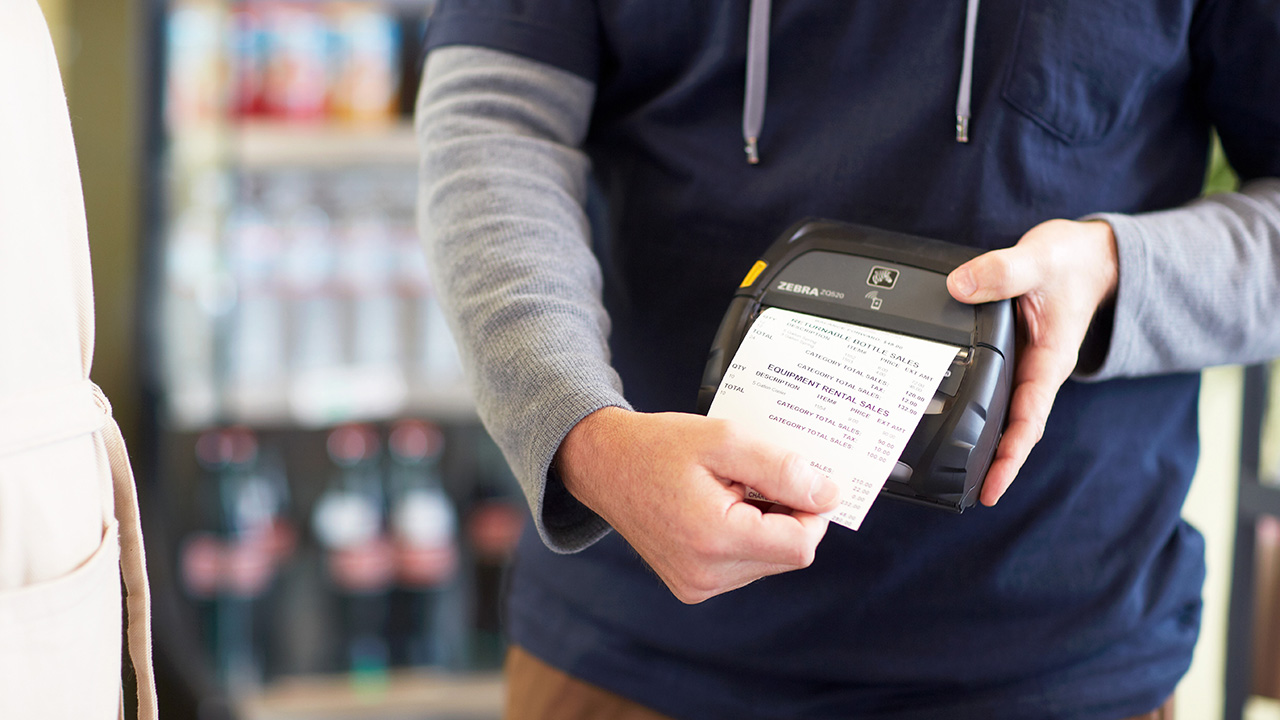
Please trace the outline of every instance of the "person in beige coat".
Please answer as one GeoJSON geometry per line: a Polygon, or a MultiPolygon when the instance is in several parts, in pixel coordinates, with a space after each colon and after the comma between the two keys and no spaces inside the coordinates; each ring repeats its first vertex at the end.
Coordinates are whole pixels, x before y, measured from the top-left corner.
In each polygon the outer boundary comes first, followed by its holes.
{"type": "Polygon", "coordinates": [[[155,692],[151,672],[148,595],[134,483],[123,444],[106,399],[88,378],[93,353],[94,315],[86,221],[69,116],[49,32],[36,0],[0,0],[0,718],[92,720],[123,716],[121,642],[121,573],[128,593],[128,647],[139,681],[139,718],[155,717],[155,692]]]}

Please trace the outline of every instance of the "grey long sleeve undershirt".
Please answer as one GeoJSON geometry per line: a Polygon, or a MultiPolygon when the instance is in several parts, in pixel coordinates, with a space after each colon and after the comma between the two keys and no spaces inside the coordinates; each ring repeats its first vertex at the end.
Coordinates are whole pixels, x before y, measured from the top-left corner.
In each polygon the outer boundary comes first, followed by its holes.
{"type": "Polygon", "coordinates": [[[419,226],[427,247],[437,292],[458,342],[481,419],[505,455],[528,498],[544,542],[560,552],[584,549],[609,530],[604,521],[567,493],[560,481],[546,482],[551,461],[566,433],[587,414],[606,406],[626,406],[619,377],[609,364],[608,321],[601,300],[601,271],[589,247],[589,227],[583,210],[589,162],[577,146],[584,140],[595,87],[576,76],[517,57],[483,49],[447,48],[431,53],[417,105],[416,125],[421,151],[419,226]]]}
{"type": "MultiPolygon", "coordinates": [[[[628,407],[617,375],[610,366],[607,342],[609,323],[600,298],[601,270],[589,247],[589,228],[582,209],[589,163],[580,149],[594,104],[594,85],[575,75],[519,56],[481,48],[454,46],[435,50],[429,56],[417,108],[417,128],[422,156],[419,227],[428,249],[436,285],[462,352],[481,418],[508,459],[529,500],[541,537],[553,550],[570,553],[588,546],[609,530],[603,520],[573,498],[549,469],[564,435],[582,418],[603,406],[628,407]]],[[[1280,355],[1280,325],[1270,318],[1280,307],[1280,179],[1253,182],[1239,192],[1212,196],[1177,209],[1136,216],[1102,214],[1116,232],[1120,269],[1110,346],[1097,369],[1076,379],[1093,380],[1196,369],[1218,364],[1257,361],[1280,355]]]]}
{"type": "Polygon", "coordinates": [[[1280,356],[1280,189],[1280,179],[1268,178],[1246,183],[1239,192],[1215,194],[1171,210],[1135,215],[1104,213],[1092,216],[1107,221],[1114,230],[1119,258],[1119,282],[1111,337],[1104,363],[1093,373],[1076,375],[1079,380],[1094,380],[1182,371],[1195,371],[1214,365],[1259,362],[1280,356]]]}

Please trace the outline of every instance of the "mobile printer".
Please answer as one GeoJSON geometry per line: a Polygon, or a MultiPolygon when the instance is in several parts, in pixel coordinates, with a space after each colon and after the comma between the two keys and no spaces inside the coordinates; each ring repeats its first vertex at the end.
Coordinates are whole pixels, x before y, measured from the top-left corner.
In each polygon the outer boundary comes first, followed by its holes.
{"type": "Polygon", "coordinates": [[[969,306],[953,299],[945,286],[948,273],[981,251],[925,238],[832,221],[810,220],[798,223],[778,238],[748,273],[733,298],[713,342],[699,392],[699,409],[705,415],[739,346],[755,318],[769,306],[959,346],[959,351],[882,489],[881,494],[959,513],[975,503],[1004,427],[1012,383],[1014,360],[1014,314],[1011,300],[969,306]]]}

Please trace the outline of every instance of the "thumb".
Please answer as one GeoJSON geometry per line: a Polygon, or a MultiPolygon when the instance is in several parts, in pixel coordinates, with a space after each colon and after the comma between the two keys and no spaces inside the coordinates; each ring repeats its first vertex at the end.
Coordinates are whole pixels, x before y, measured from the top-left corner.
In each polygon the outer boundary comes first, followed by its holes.
{"type": "Polygon", "coordinates": [[[708,468],[720,478],[740,483],[758,492],[771,501],[798,510],[817,514],[833,510],[838,505],[839,489],[835,482],[812,467],[807,460],[797,453],[791,452],[772,444],[731,432],[732,437],[729,442],[719,443],[719,448],[708,468]]]}
{"type": "Polygon", "coordinates": [[[960,302],[971,303],[989,302],[1017,297],[1025,294],[1040,284],[1041,266],[1035,254],[1027,244],[1020,244],[1012,247],[988,252],[970,260],[952,271],[947,277],[947,286],[952,296],[960,302]]]}

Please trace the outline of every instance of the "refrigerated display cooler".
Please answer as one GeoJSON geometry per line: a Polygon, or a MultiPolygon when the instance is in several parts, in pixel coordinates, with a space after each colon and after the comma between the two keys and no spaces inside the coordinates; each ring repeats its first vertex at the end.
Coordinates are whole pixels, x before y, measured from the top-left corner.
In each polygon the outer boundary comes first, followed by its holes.
{"type": "Polygon", "coordinates": [[[424,717],[462,701],[451,717],[492,717],[503,644],[497,612],[501,573],[527,512],[503,459],[476,420],[453,341],[437,304],[415,226],[417,156],[410,116],[431,0],[360,1],[172,0],[151,5],[152,72],[147,163],[152,193],[140,305],[154,481],[146,485],[156,590],[158,662],[182,664],[194,705],[244,717],[270,716],[273,702],[297,705],[303,687],[331,713],[349,703],[352,717],[369,717],[419,701],[424,717]],[[198,645],[196,657],[180,657],[186,643],[198,645]]]}

